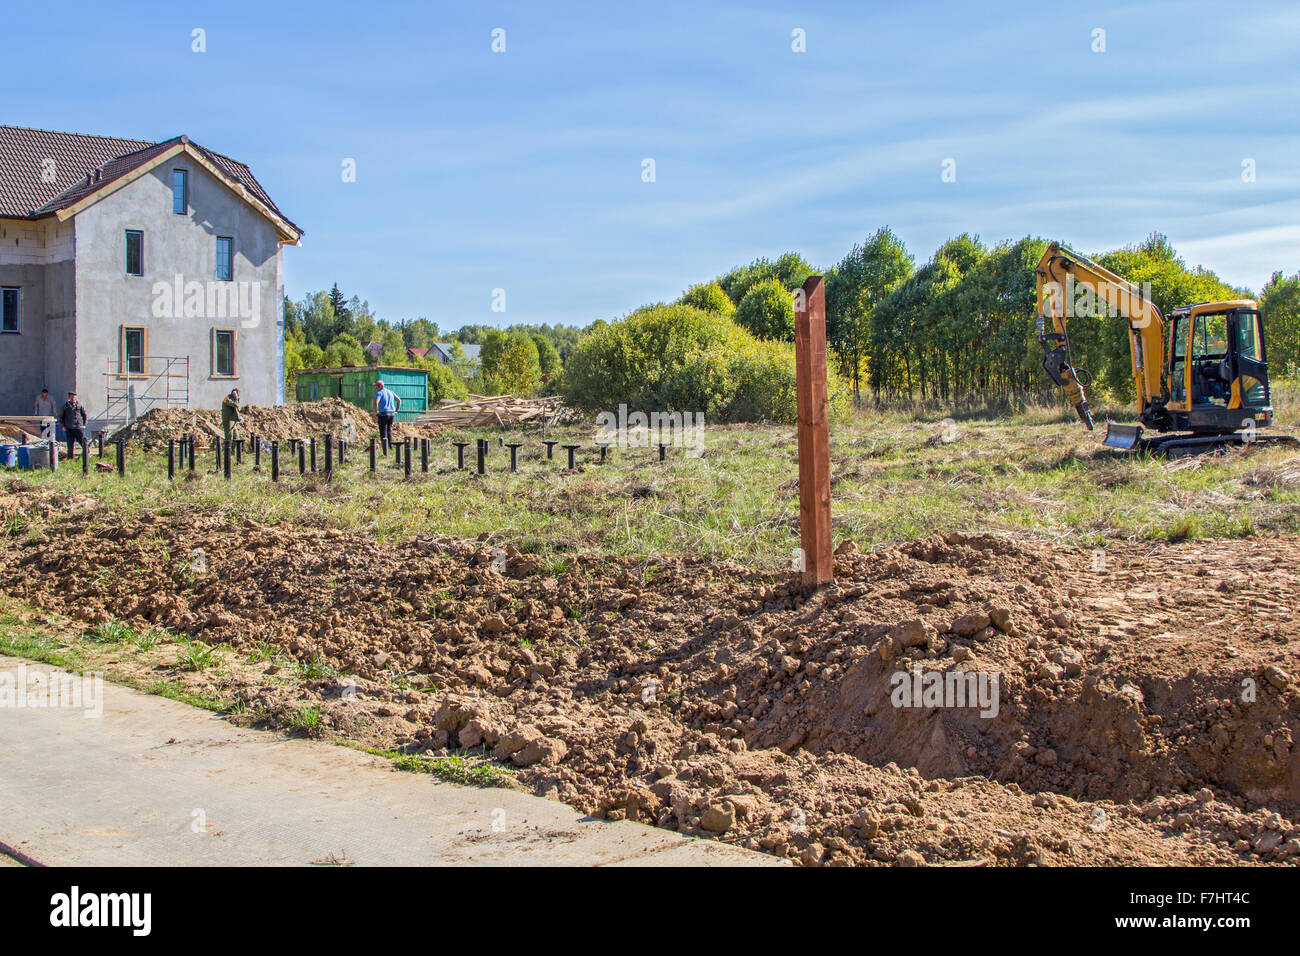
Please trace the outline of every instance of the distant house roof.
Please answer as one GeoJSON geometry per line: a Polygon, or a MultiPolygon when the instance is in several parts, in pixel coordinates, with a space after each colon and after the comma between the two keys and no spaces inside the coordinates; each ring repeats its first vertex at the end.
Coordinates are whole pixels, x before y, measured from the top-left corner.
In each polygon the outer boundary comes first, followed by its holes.
{"type": "Polygon", "coordinates": [[[63,220],[174,155],[184,152],[278,225],[285,241],[297,242],[303,231],[284,215],[254,176],[247,165],[194,143],[183,135],[155,142],[60,132],[0,125],[0,217],[30,219],[57,216],[63,220]]]}
{"type": "MultiPolygon", "coordinates": [[[[444,364],[451,363],[451,348],[454,343],[436,343],[428,350],[435,353],[444,364]]],[[[474,362],[478,362],[480,358],[481,345],[471,344],[460,344],[467,360],[474,362]]]]}
{"type": "Polygon", "coordinates": [[[426,356],[431,349],[425,348],[411,347],[406,350],[411,356],[422,358],[426,356]]]}
{"type": "Polygon", "coordinates": [[[362,343],[362,348],[370,354],[373,359],[377,359],[382,353],[384,345],[380,342],[372,342],[362,343]]]}

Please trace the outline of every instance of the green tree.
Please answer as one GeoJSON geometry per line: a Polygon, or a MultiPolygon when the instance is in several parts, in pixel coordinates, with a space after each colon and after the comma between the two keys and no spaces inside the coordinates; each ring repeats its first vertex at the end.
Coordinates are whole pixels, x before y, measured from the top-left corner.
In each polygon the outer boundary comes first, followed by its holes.
{"type": "Polygon", "coordinates": [[[553,380],[559,375],[562,369],[562,363],[559,352],[553,342],[543,334],[535,333],[531,337],[537,349],[540,373],[542,379],[549,384],[553,380]]]}
{"type": "Polygon", "coordinates": [[[794,341],[794,306],[792,297],[779,279],[772,277],[760,281],[751,286],[736,309],[735,322],[758,338],[783,341],[794,341]]]}
{"type": "Polygon", "coordinates": [[[704,311],[731,316],[735,311],[735,306],[729,298],[719,283],[715,281],[694,286],[688,290],[678,299],[678,303],[700,309],[704,311]]]}
{"type": "Polygon", "coordinates": [[[1261,292],[1259,300],[1263,322],[1266,355],[1272,374],[1293,377],[1300,375],[1300,273],[1286,278],[1281,271],[1274,273],[1261,292]]]}
{"type": "Polygon", "coordinates": [[[541,371],[537,347],[530,336],[522,332],[505,332],[493,329],[486,335],[480,355],[481,368],[485,386],[488,390],[522,396],[532,394],[541,382],[541,371]]]}
{"type": "Polygon", "coordinates": [[[334,368],[348,365],[359,366],[367,364],[366,360],[368,356],[354,337],[342,333],[329,343],[324,350],[324,358],[326,367],[334,368]]]}
{"type": "Polygon", "coordinates": [[[381,353],[380,364],[401,366],[411,364],[404,338],[401,332],[393,327],[384,332],[381,341],[383,347],[381,353]]]}
{"type": "MultiPolygon", "coordinates": [[[[839,360],[841,372],[849,379],[856,398],[860,399],[864,366],[872,352],[871,315],[877,304],[913,272],[913,260],[900,239],[887,227],[881,227],[863,243],[856,244],[827,278],[826,286],[828,343],[839,360]]],[[[888,349],[893,343],[887,338],[881,341],[881,348],[888,349]]]]}

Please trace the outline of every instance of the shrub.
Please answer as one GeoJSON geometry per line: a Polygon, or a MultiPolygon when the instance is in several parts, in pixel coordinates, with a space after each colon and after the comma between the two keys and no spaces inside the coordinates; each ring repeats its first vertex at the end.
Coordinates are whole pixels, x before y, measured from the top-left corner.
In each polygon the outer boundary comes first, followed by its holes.
{"type": "Polygon", "coordinates": [[[794,314],[793,299],[779,279],[769,278],[755,283],[744,296],[737,308],[735,318],[737,323],[758,338],[786,341],[794,341],[794,314]]]}
{"type": "MultiPolygon", "coordinates": [[[[565,366],[566,402],[589,412],[614,411],[623,402],[633,411],[699,411],[711,422],[754,421],[795,422],[796,412],[794,349],[790,344],[758,341],[728,318],[683,304],[644,307],[621,320],[598,329],[581,341],[565,366]]],[[[830,393],[833,414],[846,412],[849,392],[842,381],[831,372],[830,393]]]]}
{"type": "Polygon", "coordinates": [[[697,285],[685,292],[678,301],[678,304],[688,305],[701,310],[722,315],[732,315],[735,311],[735,307],[717,280],[713,282],[697,285]]]}

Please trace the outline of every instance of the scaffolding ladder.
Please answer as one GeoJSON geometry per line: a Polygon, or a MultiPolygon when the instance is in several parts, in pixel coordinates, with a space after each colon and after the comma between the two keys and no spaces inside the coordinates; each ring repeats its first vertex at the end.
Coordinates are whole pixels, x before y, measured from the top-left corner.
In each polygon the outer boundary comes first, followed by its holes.
{"type": "Polygon", "coordinates": [[[103,419],[105,432],[110,433],[124,427],[156,407],[181,407],[189,405],[189,357],[151,356],[137,357],[123,361],[108,360],[106,375],[106,403],[103,419]]]}

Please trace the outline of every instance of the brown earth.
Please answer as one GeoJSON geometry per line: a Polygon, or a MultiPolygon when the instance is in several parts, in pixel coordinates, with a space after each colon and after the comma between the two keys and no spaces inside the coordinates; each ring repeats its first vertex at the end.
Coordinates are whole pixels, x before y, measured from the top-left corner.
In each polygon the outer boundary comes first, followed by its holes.
{"type": "MultiPolygon", "coordinates": [[[[338,397],[312,402],[292,403],[274,407],[246,406],[242,408],[241,435],[255,435],[266,441],[285,441],[292,438],[350,437],[350,441],[366,441],[378,435],[376,417],[338,397]]],[[[220,410],[186,408],[156,408],[139,417],[129,428],[129,442],[149,450],[163,446],[170,440],[196,435],[201,447],[211,443],[212,437],[222,434],[220,410]]],[[[442,426],[420,426],[396,422],[393,432],[395,438],[434,437],[442,426]]]]}
{"type": "Polygon", "coordinates": [[[561,573],[511,547],[427,537],[396,546],[334,529],[240,523],[192,508],[123,520],[88,499],[56,498],[13,482],[0,501],[38,519],[38,532],[0,549],[0,591],[89,624],[111,618],[188,634],[237,651],[238,666],[188,676],[192,687],[239,698],[257,720],[279,726],[306,703],[322,708],[325,736],[430,755],[474,747],[518,768],[520,784],[599,816],[634,819],[765,850],[807,864],[1217,864],[1300,863],[1300,752],[1294,747],[1300,716],[1300,638],[1294,614],[1300,542],[1284,537],[1113,548],[1098,553],[990,535],[935,537],[867,556],[843,546],[835,585],[807,599],[789,576],[690,560],[645,564],[614,558],[577,558],[561,573]],[[973,706],[894,706],[895,673],[998,674],[997,714],[983,718],[973,706]],[[302,662],[319,658],[350,675],[285,683],[282,668],[246,653],[267,644],[302,662]]]}

